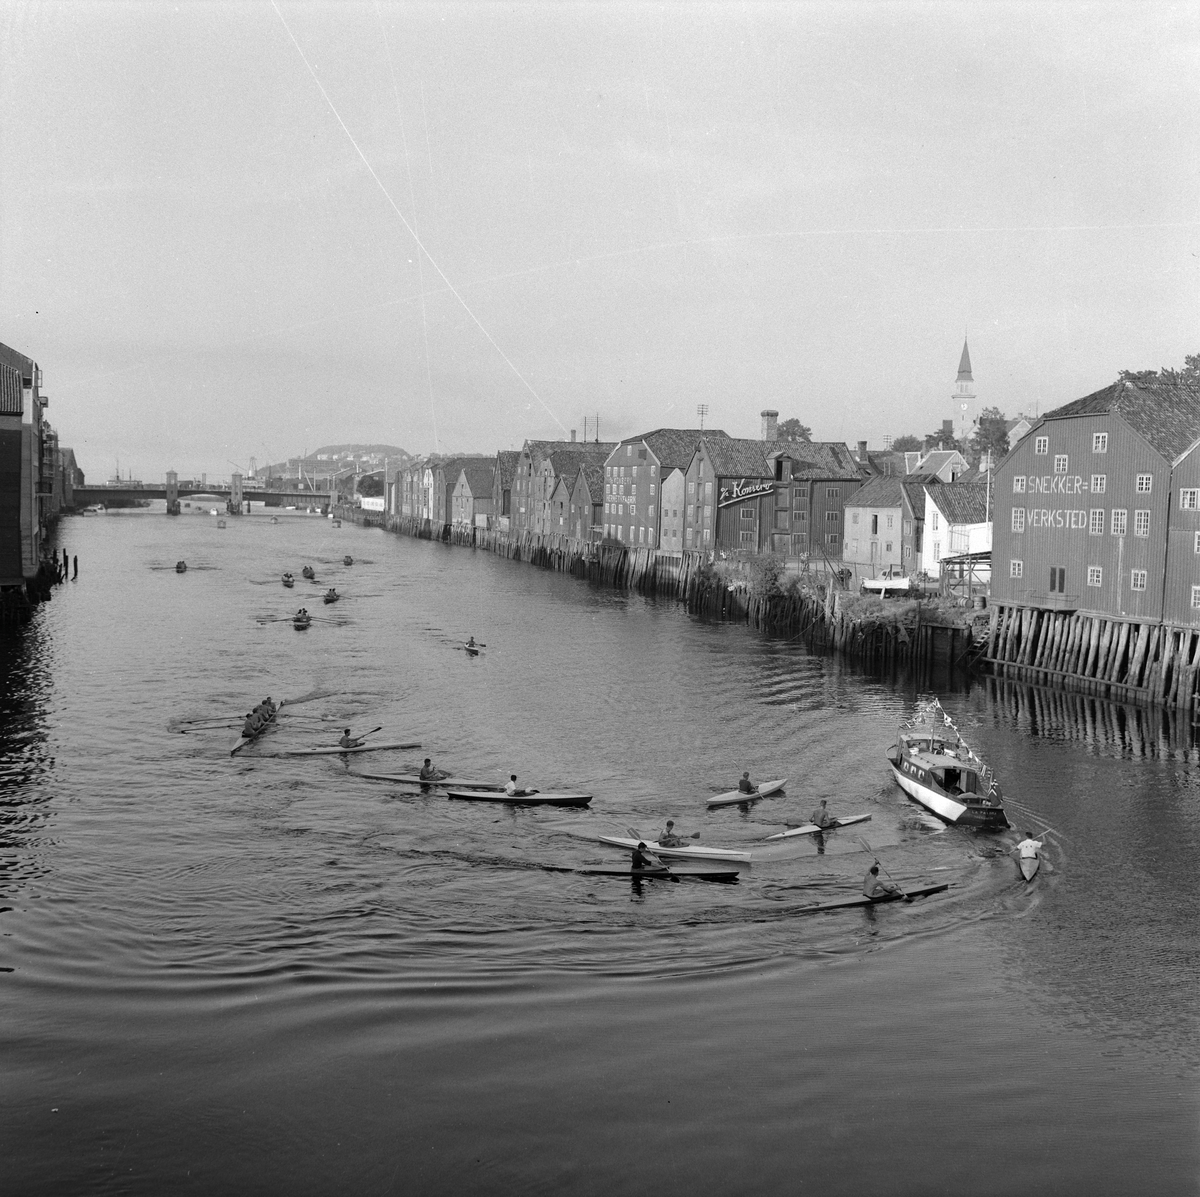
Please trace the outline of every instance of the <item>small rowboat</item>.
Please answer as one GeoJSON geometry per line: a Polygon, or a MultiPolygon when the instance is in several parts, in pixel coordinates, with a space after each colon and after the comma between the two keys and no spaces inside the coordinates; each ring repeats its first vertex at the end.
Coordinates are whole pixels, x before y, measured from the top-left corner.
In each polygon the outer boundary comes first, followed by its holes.
{"type": "Polygon", "coordinates": [[[1026,883],[1031,882],[1034,878],[1039,870],[1041,862],[1040,856],[1019,858],[1019,868],[1026,883]]]}
{"type": "Polygon", "coordinates": [[[793,914],[804,915],[847,908],[879,905],[887,902],[904,900],[942,892],[949,888],[949,882],[906,890],[906,894],[891,894],[873,899],[861,895],[854,897],[816,905],[795,910],[793,914]]]}
{"type": "Polygon", "coordinates": [[[677,858],[751,862],[751,853],[747,851],[717,848],[693,844],[675,847],[665,847],[654,841],[641,841],[627,837],[607,835],[600,835],[600,842],[630,850],[636,848],[639,842],[645,843],[647,848],[657,856],[677,858]]]}
{"type": "Polygon", "coordinates": [[[787,778],[760,784],[753,793],[748,794],[736,789],[710,797],[706,802],[709,807],[744,803],[753,801],[782,791],[788,780],[787,778]]]}
{"type": "Polygon", "coordinates": [[[452,799],[522,805],[573,806],[587,806],[590,802],[593,795],[581,793],[555,792],[546,793],[536,792],[526,792],[522,794],[511,795],[504,791],[460,789],[452,788],[447,790],[448,797],[452,799]]]}
{"type": "Polygon", "coordinates": [[[823,828],[815,823],[808,823],[765,837],[769,840],[776,840],[831,831],[841,827],[847,826],[861,822],[868,821],[872,818],[871,814],[859,814],[836,820],[823,828]]]}
{"type": "Polygon", "coordinates": [[[286,704],[286,700],[282,700],[275,708],[270,717],[254,735],[241,737],[229,752],[231,756],[235,755],[248,745],[255,741],[270,727],[275,723],[278,713],[286,704]]]}
{"type": "Polygon", "coordinates": [[[188,568],[185,561],[181,560],[175,564],[175,571],[178,573],[186,572],[188,568]]]}
{"type": "Polygon", "coordinates": [[[350,555],[344,555],[343,562],[344,566],[353,566],[353,557],[350,555]]]}
{"type": "Polygon", "coordinates": [[[495,783],[451,776],[423,780],[419,775],[399,774],[378,774],[362,772],[354,775],[367,779],[386,781],[399,784],[443,788],[452,787],[463,790],[488,791],[503,791],[504,783],[495,783]]]}
{"type": "Polygon", "coordinates": [[[312,621],[312,617],[306,614],[302,616],[295,616],[292,621],[293,625],[296,630],[306,630],[310,625],[312,621]]]}
{"type": "Polygon", "coordinates": [[[622,877],[632,879],[657,879],[674,880],[683,879],[722,883],[737,883],[740,873],[736,870],[711,870],[639,869],[618,869],[584,868],[560,870],[590,876],[603,876],[622,877]]]}
{"type": "Polygon", "coordinates": [[[338,602],[340,598],[336,591],[331,589],[323,595],[323,601],[326,605],[338,602]]]}
{"type": "Polygon", "coordinates": [[[292,588],[295,584],[294,576],[289,573],[285,573],[282,578],[282,585],[287,588],[292,588]]]}
{"type": "Polygon", "coordinates": [[[338,746],[334,747],[325,747],[283,750],[264,755],[281,757],[292,756],[340,755],[385,750],[415,749],[421,747],[420,743],[407,742],[403,743],[395,742],[382,742],[371,744],[363,744],[348,748],[338,746]]]}
{"type": "Polygon", "coordinates": [[[315,579],[315,570],[310,566],[306,566],[302,568],[302,576],[307,579],[311,580],[315,579]]]}

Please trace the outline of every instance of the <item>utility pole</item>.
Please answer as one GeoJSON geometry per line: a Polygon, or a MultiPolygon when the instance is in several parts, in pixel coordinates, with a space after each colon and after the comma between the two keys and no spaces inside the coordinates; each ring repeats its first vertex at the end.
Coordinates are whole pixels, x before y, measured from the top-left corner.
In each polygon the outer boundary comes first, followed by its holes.
{"type": "Polygon", "coordinates": [[[703,432],[704,428],[704,420],[709,411],[709,404],[698,404],[696,409],[700,420],[700,431],[703,432]]]}

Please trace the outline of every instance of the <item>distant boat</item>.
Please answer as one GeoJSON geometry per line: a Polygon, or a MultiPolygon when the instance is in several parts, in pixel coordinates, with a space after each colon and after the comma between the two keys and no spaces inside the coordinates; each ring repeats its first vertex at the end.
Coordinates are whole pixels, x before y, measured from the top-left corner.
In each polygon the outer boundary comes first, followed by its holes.
{"type": "Polygon", "coordinates": [[[178,560],[175,566],[175,571],[180,574],[186,572],[188,567],[184,560],[178,560]]]}
{"type": "Polygon", "coordinates": [[[272,516],[270,520],[271,524],[278,524],[279,520],[277,516],[272,516]]]}
{"type": "Polygon", "coordinates": [[[353,566],[353,557],[350,555],[346,555],[343,559],[344,566],[353,566]]]}
{"type": "Polygon", "coordinates": [[[223,519],[219,519],[217,525],[217,529],[223,529],[227,527],[227,522],[223,519]]]}

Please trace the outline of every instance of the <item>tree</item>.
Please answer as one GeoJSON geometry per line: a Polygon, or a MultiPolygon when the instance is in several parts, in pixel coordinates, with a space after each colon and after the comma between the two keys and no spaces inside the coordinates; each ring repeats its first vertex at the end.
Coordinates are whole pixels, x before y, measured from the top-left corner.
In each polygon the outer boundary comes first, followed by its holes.
{"type": "Polygon", "coordinates": [[[358,494],[364,497],[381,497],[384,493],[384,485],[382,477],[377,474],[363,475],[358,481],[357,490],[358,494]]]}
{"type": "Polygon", "coordinates": [[[804,441],[811,441],[811,428],[800,423],[797,418],[790,418],[778,424],[778,436],[780,440],[793,442],[804,441]]]}
{"type": "Polygon", "coordinates": [[[969,444],[973,454],[979,459],[990,452],[993,461],[997,461],[1009,451],[1010,443],[1004,414],[996,407],[984,408],[979,418],[976,431],[969,444]]]}
{"type": "Polygon", "coordinates": [[[1177,370],[1165,367],[1158,371],[1152,370],[1135,371],[1123,370],[1119,371],[1119,380],[1125,382],[1152,382],[1161,381],[1173,384],[1182,384],[1193,387],[1200,386],[1200,354],[1185,355],[1183,370],[1177,370]]]}
{"type": "Polygon", "coordinates": [[[920,452],[924,447],[922,440],[918,437],[914,435],[903,435],[892,440],[891,446],[891,450],[895,452],[920,452]]]}
{"type": "Polygon", "coordinates": [[[944,430],[940,429],[924,437],[923,448],[928,451],[940,449],[951,450],[957,450],[965,455],[967,446],[951,435],[948,436],[944,430]]]}

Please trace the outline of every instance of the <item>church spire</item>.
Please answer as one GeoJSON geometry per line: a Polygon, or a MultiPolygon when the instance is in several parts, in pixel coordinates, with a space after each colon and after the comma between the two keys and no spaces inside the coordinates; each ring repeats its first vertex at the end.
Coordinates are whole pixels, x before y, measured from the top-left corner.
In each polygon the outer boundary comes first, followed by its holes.
{"type": "Polygon", "coordinates": [[[958,370],[958,381],[965,381],[969,382],[973,381],[971,364],[970,360],[968,346],[965,338],[958,370]]]}

